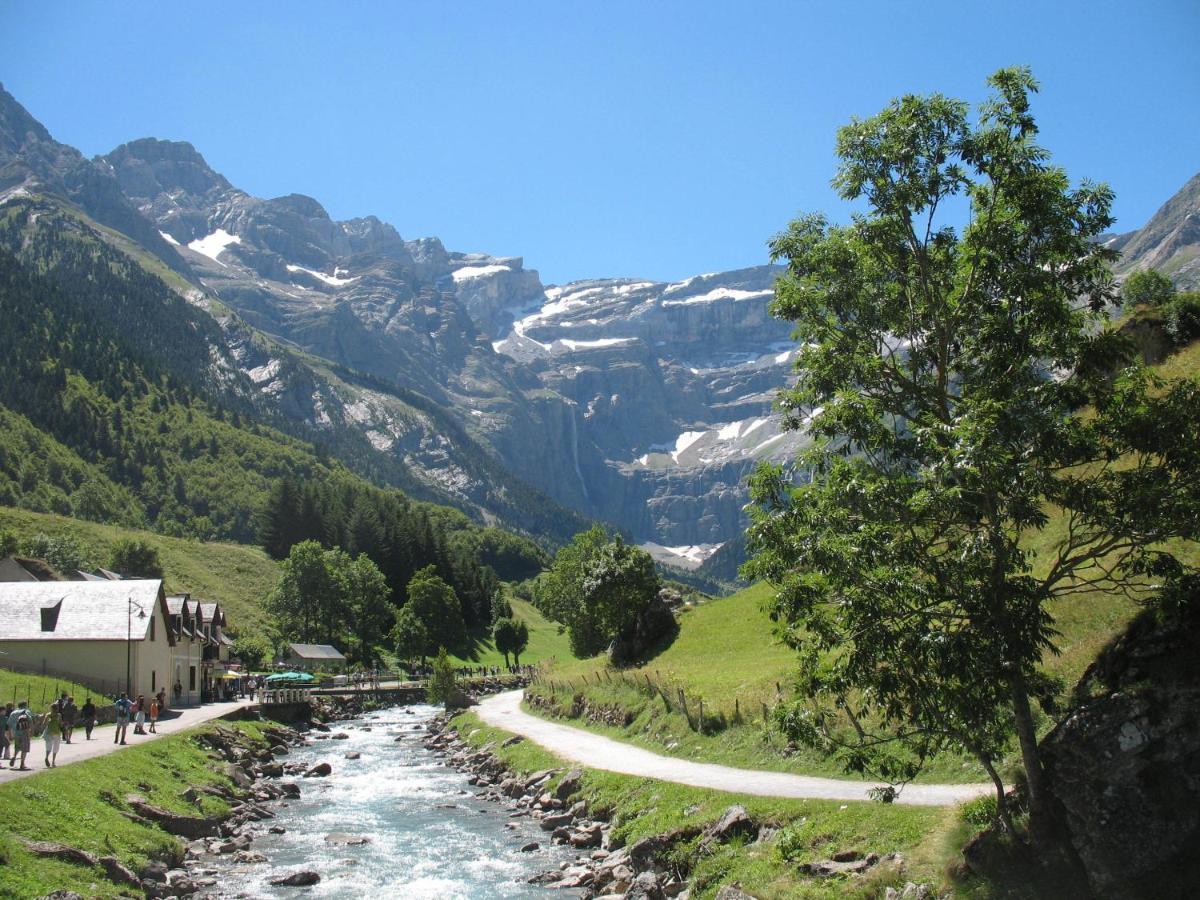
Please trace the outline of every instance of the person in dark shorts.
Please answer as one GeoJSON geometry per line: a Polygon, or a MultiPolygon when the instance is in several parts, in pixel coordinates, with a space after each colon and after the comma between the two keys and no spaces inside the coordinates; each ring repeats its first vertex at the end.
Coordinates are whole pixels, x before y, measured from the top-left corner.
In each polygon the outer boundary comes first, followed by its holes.
{"type": "Polygon", "coordinates": [[[26,758],[30,748],[30,740],[34,725],[34,718],[27,705],[27,701],[20,701],[17,708],[10,715],[8,723],[9,730],[12,734],[13,752],[10,761],[10,768],[15,768],[19,754],[21,770],[27,770],[26,758]]]}
{"type": "Polygon", "coordinates": [[[95,726],[97,712],[96,707],[89,695],[80,711],[86,740],[91,740],[92,732],[95,726]]]}
{"type": "Polygon", "coordinates": [[[131,715],[133,705],[124,692],[114,704],[116,715],[116,732],[114,736],[114,743],[125,744],[127,731],[131,715]]]}
{"type": "Polygon", "coordinates": [[[0,762],[4,761],[9,759],[12,745],[11,734],[8,724],[8,719],[14,709],[10,703],[4,707],[0,714],[0,762]]]}
{"type": "Polygon", "coordinates": [[[69,696],[64,693],[61,711],[62,716],[63,734],[63,742],[67,744],[71,744],[71,738],[78,719],[79,710],[75,703],[73,696],[69,696]]]}

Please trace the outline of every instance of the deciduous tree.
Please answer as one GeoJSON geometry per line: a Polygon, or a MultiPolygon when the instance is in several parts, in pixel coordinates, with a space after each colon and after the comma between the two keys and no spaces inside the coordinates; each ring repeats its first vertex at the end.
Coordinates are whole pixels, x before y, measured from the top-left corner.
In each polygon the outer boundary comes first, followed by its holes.
{"type": "Polygon", "coordinates": [[[772,254],[788,266],[777,287],[774,313],[797,323],[797,384],[780,395],[787,426],[808,429],[815,441],[793,472],[767,466],[754,475],[750,574],[776,586],[772,610],[800,658],[799,700],[781,709],[781,722],[793,736],[842,756],[848,768],[903,782],[933,754],[952,749],[972,753],[996,782],[1000,814],[1008,821],[998,765],[1017,737],[1035,837],[1050,820],[1033,708],[1038,702],[1051,712],[1056,691],[1039,664],[1056,649],[1052,602],[1083,602],[1094,591],[1141,592],[1183,574],[1162,543],[1173,536],[1195,539],[1200,528],[1200,388],[1193,382],[1164,385],[1131,363],[1124,340],[1102,325],[1103,308],[1114,297],[1107,250],[1094,239],[1110,226],[1111,191],[1101,185],[1073,186],[1035,141],[1037,130],[1028,102],[1036,84],[1027,70],[1008,68],[989,79],[996,92],[972,122],[967,104],[938,95],[897,99],[874,118],[853,122],[839,132],[837,189],[864,210],[840,228],[815,215],[799,219],[773,241],[772,254]],[[1051,547],[1034,566],[1028,543],[1034,537],[1051,547]],[[948,223],[968,207],[961,230],[948,223]]]}

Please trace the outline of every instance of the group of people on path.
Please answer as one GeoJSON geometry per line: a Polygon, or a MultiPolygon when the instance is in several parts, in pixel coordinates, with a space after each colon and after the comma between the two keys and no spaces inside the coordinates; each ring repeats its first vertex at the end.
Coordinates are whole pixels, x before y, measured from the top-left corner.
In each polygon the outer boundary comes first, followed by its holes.
{"type": "Polygon", "coordinates": [[[128,727],[131,717],[134,722],[134,735],[143,735],[150,733],[157,733],[157,721],[160,713],[165,707],[165,689],[162,689],[147,703],[144,695],[139,694],[136,701],[131,701],[126,694],[122,693],[115,703],[116,719],[116,732],[114,736],[114,743],[125,744],[128,727]],[[149,723],[147,732],[147,719],[149,723]]]}
{"type": "MultiPolygon", "coordinates": [[[[8,704],[0,715],[0,764],[7,759],[10,769],[28,770],[26,763],[33,737],[41,736],[45,745],[45,768],[56,767],[58,754],[63,743],[70,744],[77,728],[83,726],[86,740],[90,740],[97,721],[97,707],[90,696],[80,708],[76,705],[73,697],[65,692],[43,714],[37,715],[30,709],[27,701],[22,700],[14,707],[8,704]]],[[[160,712],[165,709],[165,690],[161,690],[148,701],[141,694],[133,702],[123,692],[114,704],[116,725],[114,743],[126,744],[127,729],[132,718],[135,726],[133,734],[157,733],[157,722],[160,712]]]]}

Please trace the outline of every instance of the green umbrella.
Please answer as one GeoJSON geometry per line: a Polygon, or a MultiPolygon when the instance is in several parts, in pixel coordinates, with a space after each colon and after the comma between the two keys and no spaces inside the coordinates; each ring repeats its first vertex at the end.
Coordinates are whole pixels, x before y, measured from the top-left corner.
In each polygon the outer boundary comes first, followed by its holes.
{"type": "Polygon", "coordinates": [[[277,682],[314,681],[313,676],[307,673],[297,672],[291,672],[278,673],[268,676],[265,680],[268,682],[277,682]]]}

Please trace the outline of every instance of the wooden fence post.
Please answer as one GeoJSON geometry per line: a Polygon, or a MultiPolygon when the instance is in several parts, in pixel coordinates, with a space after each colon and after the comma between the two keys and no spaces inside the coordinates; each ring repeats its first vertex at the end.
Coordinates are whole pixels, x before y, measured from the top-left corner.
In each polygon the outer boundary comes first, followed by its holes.
{"type": "Polygon", "coordinates": [[[704,734],[704,709],[703,698],[699,699],[698,720],[698,730],[700,734],[704,734]]]}
{"type": "Polygon", "coordinates": [[[741,718],[740,713],[739,701],[737,697],[735,697],[735,710],[734,717],[735,721],[740,722],[741,718]]]}
{"type": "Polygon", "coordinates": [[[767,704],[764,702],[761,703],[764,725],[769,721],[769,716],[767,704]]]}

